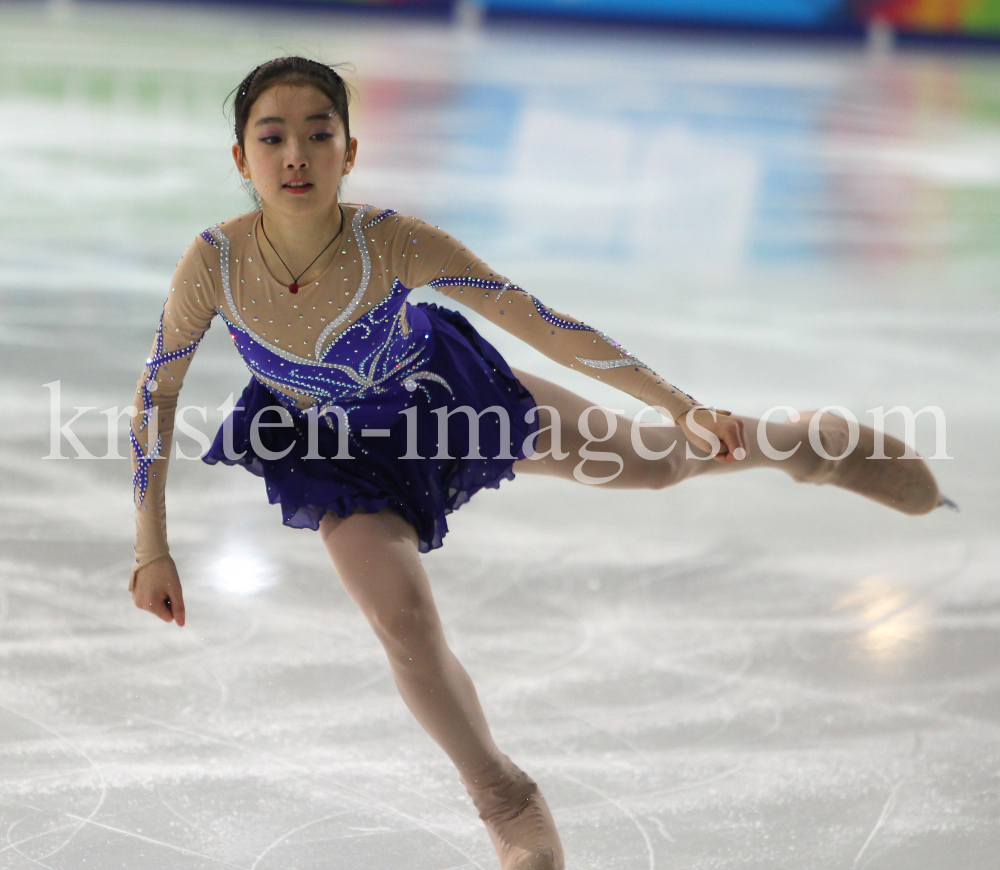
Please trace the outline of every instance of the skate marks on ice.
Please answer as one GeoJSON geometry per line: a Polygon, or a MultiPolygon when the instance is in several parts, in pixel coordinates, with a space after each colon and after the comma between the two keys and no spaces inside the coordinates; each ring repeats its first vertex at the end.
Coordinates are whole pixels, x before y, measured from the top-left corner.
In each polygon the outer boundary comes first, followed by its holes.
{"type": "MultiPolygon", "coordinates": [[[[66,406],[105,408],[130,398],[175,259],[196,231],[247,205],[230,175],[221,98],[253,62],[316,39],[359,67],[358,131],[366,151],[348,196],[429,217],[556,308],[594,322],[695,395],[754,414],[781,400],[805,409],[825,400],[862,412],[883,402],[946,406],[951,460],[933,465],[963,514],[908,519],[829,488],[803,488],[768,472],[692,481],[673,492],[618,494],[525,476],[480,495],[452,517],[446,547],[426,559],[451,643],[474,677],[499,744],[542,785],[576,870],[850,867],[884,870],[988,869],[1000,848],[996,825],[998,697],[997,460],[982,449],[995,440],[997,371],[995,59],[913,54],[869,70],[849,49],[510,31],[485,34],[471,51],[434,26],[386,30],[353,21],[301,24],[249,17],[235,42],[228,14],[137,11],[82,9],[72,27],[33,23],[19,3],[6,9],[0,100],[26,133],[11,145],[0,259],[0,410],[0,870],[39,868],[494,868],[493,851],[452,769],[402,706],[375,637],[338,584],[315,537],[281,527],[257,480],[239,470],[173,463],[168,496],[171,543],[184,580],[190,622],[182,631],[135,610],[125,590],[133,543],[127,462],[41,461],[49,449],[47,381],[62,379],[66,406]],[[61,124],[74,130],[72,157],[50,131],[61,124]]],[[[184,400],[213,410],[247,378],[222,329],[201,345],[184,400]]],[[[612,407],[633,407],[602,385],[562,371],[483,326],[510,361],[612,407]]],[[[97,453],[107,422],[96,411],[76,431],[97,453]]]]}

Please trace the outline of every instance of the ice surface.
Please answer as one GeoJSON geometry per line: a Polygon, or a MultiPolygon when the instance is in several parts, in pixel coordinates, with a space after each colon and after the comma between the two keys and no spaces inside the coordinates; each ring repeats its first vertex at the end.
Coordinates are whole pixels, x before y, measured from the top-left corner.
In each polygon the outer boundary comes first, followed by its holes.
{"type": "MultiPolygon", "coordinates": [[[[500,746],[539,780],[556,814],[572,870],[994,869],[1000,849],[1000,611],[997,444],[1000,328],[1000,59],[976,53],[868,58],[859,46],[502,28],[478,36],[430,23],[147,6],[0,6],[0,104],[5,122],[0,221],[0,475],[0,870],[359,868],[437,870],[496,866],[488,840],[448,761],[402,706],[375,638],[340,586],[315,534],[283,528],[258,479],[235,469],[175,461],[168,493],[171,545],[185,582],[189,624],[182,631],[135,610],[126,591],[133,529],[127,460],[48,460],[50,392],[43,384],[60,380],[63,419],[90,405],[74,429],[95,454],[106,450],[104,408],[126,405],[147,352],[172,264],[197,231],[248,206],[230,164],[222,100],[250,66],[295,50],[356,65],[359,165],[347,197],[419,214],[439,223],[551,306],[595,324],[698,398],[752,414],[776,405],[941,406],[947,414],[947,454],[931,464],[962,512],[907,518],[840,491],[800,486],[770,471],[695,480],[667,492],[620,492],[521,475],[455,513],[444,548],[425,557],[450,642],[474,679],[500,746]]],[[[201,345],[182,397],[218,423],[224,397],[243,388],[247,373],[218,328],[201,345]]],[[[477,320],[512,362],[630,414],[637,403],[546,360],[477,320]]],[[[934,428],[922,417],[916,446],[934,453],[934,428]]]]}

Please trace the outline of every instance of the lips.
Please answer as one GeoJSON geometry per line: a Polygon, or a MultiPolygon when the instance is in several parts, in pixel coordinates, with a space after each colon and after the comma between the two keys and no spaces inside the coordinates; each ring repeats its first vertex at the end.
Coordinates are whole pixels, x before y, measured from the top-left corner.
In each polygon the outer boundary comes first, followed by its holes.
{"type": "Polygon", "coordinates": [[[303,181],[297,181],[293,180],[284,184],[282,188],[292,193],[300,194],[312,189],[313,185],[311,183],[303,181]]]}

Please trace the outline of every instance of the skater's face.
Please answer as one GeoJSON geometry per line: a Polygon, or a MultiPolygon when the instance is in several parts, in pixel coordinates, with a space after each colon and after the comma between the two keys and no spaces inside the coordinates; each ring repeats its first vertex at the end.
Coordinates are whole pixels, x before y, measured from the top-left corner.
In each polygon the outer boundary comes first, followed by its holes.
{"type": "Polygon", "coordinates": [[[252,182],[265,208],[293,215],[327,212],[337,204],[338,189],[343,178],[353,168],[358,140],[347,138],[342,121],[331,104],[328,96],[310,85],[277,84],[263,92],[251,107],[244,135],[244,147],[233,145],[233,157],[242,176],[252,182]]]}

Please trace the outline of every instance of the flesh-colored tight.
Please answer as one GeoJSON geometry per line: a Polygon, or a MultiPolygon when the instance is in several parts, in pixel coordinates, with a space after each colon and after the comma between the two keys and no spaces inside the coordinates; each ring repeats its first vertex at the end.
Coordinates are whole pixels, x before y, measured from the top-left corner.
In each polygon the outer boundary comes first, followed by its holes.
{"type": "MultiPolygon", "coordinates": [[[[473,683],[446,643],[427,575],[420,561],[414,529],[395,512],[387,510],[372,514],[358,513],[343,519],[328,513],[319,530],[343,585],[365,615],[386,651],[395,683],[406,705],[429,735],[442,747],[467,783],[499,774],[503,755],[494,743],[473,683]]],[[[616,433],[608,440],[591,446],[592,450],[615,452],[625,461],[620,475],[605,485],[617,488],[660,489],[695,475],[764,467],[780,468],[799,480],[815,472],[823,461],[809,446],[805,424],[767,423],[767,436],[773,449],[785,451],[803,443],[793,456],[780,462],[764,455],[757,443],[757,420],[744,418],[748,456],[737,464],[687,458],[687,440],[679,427],[643,429],[642,441],[651,450],[664,450],[675,438],[679,444],[665,459],[649,460],[637,455],[631,441],[631,421],[619,416],[616,433]]],[[[563,388],[527,373],[514,371],[540,405],[554,406],[560,415],[562,450],[569,454],[565,459],[519,460],[514,467],[515,473],[547,474],[574,480],[573,468],[580,462],[579,450],[587,440],[577,426],[581,413],[592,403],[563,388]]],[[[588,460],[586,472],[594,478],[612,474],[618,467],[616,462],[588,460]]],[[[607,431],[599,413],[593,413],[592,433],[599,438],[607,431]]],[[[551,441],[545,432],[536,445],[539,452],[546,452],[551,441]]],[[[544,410],[539,418],[542,428],[553,421],[544,410]]]]}

